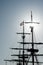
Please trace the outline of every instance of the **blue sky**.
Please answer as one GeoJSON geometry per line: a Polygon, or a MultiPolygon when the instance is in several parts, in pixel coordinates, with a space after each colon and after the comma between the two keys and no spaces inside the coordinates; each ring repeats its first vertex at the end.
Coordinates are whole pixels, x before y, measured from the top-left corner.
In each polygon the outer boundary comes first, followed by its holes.
{"type": "MultiPolygon", "coordinates": [[[[38,30],[37,28],[35,34],[37,34],[36,39],[38,41],[42,41],[43,43],[43,0],[0,0],[0,54],[1,52],[0,57],[0,65],[5,65],[5,64],[3,60],[7,58],[10,58],[10,56],[12,53],[12,51],[8,48],[13,47],[17,47],[18,45],[17,46],[18,37],[17,39],[18,36],[16,34],[17,31],[20,31],[20,26],[19,25],[23,20],[26,21],[30,21],[31,9],[33,13],[33,17],[35,21],[39,21],[41,23],[38,27],[38,30]]],[[[42,53],[42,48],[43,46],[40,46],[41,50],[42,53]]]]}

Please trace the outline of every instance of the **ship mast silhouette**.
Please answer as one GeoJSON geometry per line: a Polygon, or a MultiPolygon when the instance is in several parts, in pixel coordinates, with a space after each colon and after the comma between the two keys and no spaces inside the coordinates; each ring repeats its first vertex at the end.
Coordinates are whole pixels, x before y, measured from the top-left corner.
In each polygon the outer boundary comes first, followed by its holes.
{"type": "Polygon", "coordinates": [[[17,56],[19,58],[17,59],[6,60],[6,58],[4,61],[8,62],[6,61],[10,62],[14,62],[12,61],[17,62],[18,62],[17,65],[28,65],[29,62],[31,64],[29,65],[33,64],[31,65],[35,65],[35,63],[38,65],[40,65],[42,63],[43,65],[43,62],[39,62],[37,56],[43,56],[43,54],[36,54],[40,51],[39,50],[34,48],[35,43],[37,45],[41,45],[42,44],[43,46],[43,43],[38,42],[40,43],[36,43],[34,42],[33,33],[33,28],[34,30],[33,26],[30,26],[31,32],[32,33],[25,33],[24,30],[24,24],[31,24],[29,23],[34,24],[32,23],[36,24],[40,24],[37,22],[33,22],[33,21],[32,10],[31,13],[31,22],[24,22],[24,20],[21,24],[20,22],[20,26],[23,26],[23,32],[19,33],[16,34],[21,34],[22,36],[22,40],[23,38],[22,42],[17,42],[23,45],[23,48],[10,48],[13,50],[19,50],[19,54],[14,54],[10,56],[17,56]],[[25,35],[29,35],[32,34],[32,42],[25,42],[25,35]],[[31,44],[31,48],[29,49],[28,47],[26,50],[25,45],[28,45],[31,44]],[[25,50],[26,51],[29,53],[31,54],[25,54],[25,50]],[[32,61],[30,61],[30,57],[32,57],[32,61]],[[22,53],[21,55],[21,51],[23,51],[22,53]],[[34,60],[36,59],[36,61],[34,60]],[[34,58],[35,56],[35,59],[34,58]]]}

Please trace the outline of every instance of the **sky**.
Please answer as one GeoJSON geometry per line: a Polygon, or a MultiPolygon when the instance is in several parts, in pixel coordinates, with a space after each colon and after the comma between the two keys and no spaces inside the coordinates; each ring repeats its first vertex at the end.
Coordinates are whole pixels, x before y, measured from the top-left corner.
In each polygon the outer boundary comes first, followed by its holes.
{"type": "MultiPolygon", "coordinates": [[[[33,12],[33,21],[36,21],[36,22],[39,21],[40,24],[39,25],[35,25],[35,30],[34,31],[35,32],[36,39],[38,43],[40,41],[40,42],[43,42],[43,0],[0,0],[0,65],[5,65],[5,62],[2,60],[11,58],[11,55],[14,51],[13,51],[10,49],[11,47],[17,47],[17,46],[20,46],[17,44],[17,41],[20,41],[20,39],[18,39],[19,37],[16,33],[17,32],[21,31],[20,24],[24,20],[24,21],[31,21],[31,18],[30,15],[31,15],[31,10],[33,12]]],[[[41,46],[38,46],[38,48],[39,48],[41,53],[42,53],[42,50],[43,50],[43,46],[41,45],[41,46]]],[[[41,56],[41,61],[43,60],[41,56]]],[[[27,32],[27,29],[26,29],[26,32],[27,32]]],[[[27,27],[26,27],[27,28],[27,27]]]]}

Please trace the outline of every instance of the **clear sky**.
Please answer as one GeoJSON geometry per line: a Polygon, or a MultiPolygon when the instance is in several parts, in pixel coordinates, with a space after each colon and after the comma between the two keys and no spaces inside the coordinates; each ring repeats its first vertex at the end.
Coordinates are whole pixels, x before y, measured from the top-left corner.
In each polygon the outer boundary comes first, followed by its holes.
{"type": "MultiPolygon", "coordinates": [[[[39,24],[39,26],[36,27],[37,29],[36,29],[35,35],[36,35],[36,39],[38,43],[40,41],[40,42],[43,42],[43,0],[0,0],[0,65],[5,65],[4,61],[3,60],[11,57],[10,56],[12,54],[12,51],[9,48],[11,48],[11,47],[17,47],[18,45],[17,45],[18,38],[17,38],[18,36],[16,34],[17,31],[20,31],[20,27],[19,24],[24,20],[24,21],[30,21],[31,9],[33,13],[33,18],[34,18],[34,21],[39,21],[39,23],[41,23],[41,24],[39,24]],[[37,27],[38,27],[38,28],[37,27]]],[[[43,49],[42,48],[43,48],[43,46],[39,46],[40,47],[40,52],[42,52],[43,49]]],[[[43,60],[42,57],[41,60],[43,60]]]]}

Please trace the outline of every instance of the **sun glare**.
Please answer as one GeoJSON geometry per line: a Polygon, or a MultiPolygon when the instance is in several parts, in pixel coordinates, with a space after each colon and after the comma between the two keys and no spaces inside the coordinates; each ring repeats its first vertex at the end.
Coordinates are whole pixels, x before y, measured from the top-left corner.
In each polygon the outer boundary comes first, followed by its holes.
{"type": "Polygon", "coordinates": [[[39,26],[39,24],[35,23],[28,23],[30,24],[25,24],[25,32],[30,32],[30,28],[31,30],[30,26],[34,28],[34,31],[38,30],[39,26]]]}

